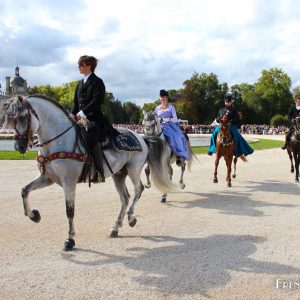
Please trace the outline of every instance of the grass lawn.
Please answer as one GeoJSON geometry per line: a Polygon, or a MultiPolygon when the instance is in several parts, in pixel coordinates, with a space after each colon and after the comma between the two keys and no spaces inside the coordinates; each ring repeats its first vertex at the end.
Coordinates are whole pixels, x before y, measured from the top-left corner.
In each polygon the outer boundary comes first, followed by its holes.
{"type": "MultiPolygon", "coordinates": [[[[27,159],[25,160],[33,159],[37,156],[36,152],[32,151],[28,152],[24,155],[22,155],[15,151],[0,151],[0,160],[20,160],[27,159]]],[[[284,142],[282,141],[274,140],[262,139],[258,139],[260,140],[254,142],[250,142],[249,145],[255,150],[261,150],[274,148],[278,148],[282,146],[284,142]]],[[[208,150],[208,146],[203,146],[201,147],[193,147],[193,150],[195,154],[206,154],[208,150]]]]}
{"type": "MultiPolygon", "coordinates": [[[[263,139],[259,139],[259,140],[251,142],[249,142],[249,145],[255,150],[262,150],[274,148],[280,148],[284,143],[283,141],[273,140],[263,139]]],[[[208,146],[203,146],[201,147],[193,147],[193,150],[195,154],[206,154],[208,151],[208,146]]]]}

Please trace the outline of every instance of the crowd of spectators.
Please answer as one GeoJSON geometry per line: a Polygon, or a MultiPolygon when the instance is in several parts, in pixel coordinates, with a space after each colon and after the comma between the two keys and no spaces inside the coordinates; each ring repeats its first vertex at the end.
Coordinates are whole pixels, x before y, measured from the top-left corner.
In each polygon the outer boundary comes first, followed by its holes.
{"type": "MultiPolygon", "coordinates": [[[[281,135],[285,133],[288,128],[285,126],[258,125],[255,124],[248,124],[244,125],[241,125],[240,129],[239,129],[242,134],[275,135],[281,135]]],[[[189,134],[211,134],[216,126],[212,125],[192,124],[194,125],[185,125],[185,132],[189,134]]],[[[113,124],[114,127],[121,127],[130,129],[138,133],[143,133],[143,125],[139,124],[133,124],[135,125],[127,124],[113,124]]],[[[0,129],[0,133],[13,133],[13,131],[11,130],[0,129]]]]}
{"type": "MultiPolygon", "coordinates": [[[[240,129],[239,129],[242,134],[248,134],[269,135],[281,135],[285,134],[285,133],[288,128],[285,126],[258,125],[255,124],[244,124],[246,125],[241,125],[240,129]]],[[[189,134],[211,134],[216,126],[214,125],[213,125],[191,124],[193,125],[185,125],[185,132],[189,134]]],[[[139,124],[138,125],[122,124],[114,124],[114,127],[119,127],[128,128],[138,133],[143,133],[143,126],[139,124]]]]}

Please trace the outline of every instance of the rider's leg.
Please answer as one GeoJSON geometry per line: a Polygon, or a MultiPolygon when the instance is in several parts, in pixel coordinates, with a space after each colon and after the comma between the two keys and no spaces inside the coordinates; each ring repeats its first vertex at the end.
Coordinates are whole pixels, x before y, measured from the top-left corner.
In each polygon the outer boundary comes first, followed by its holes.
{"type": "Polygon", "coordinates": [[[218,125],[213,132],[211,136],[210,142],[210,146],[208,151],[208,155],[211,155],[216,152],[216,139],[217,135],[220,130],[220,126],[218,125]]]}
{"type": "Polygon", "coordinates": [[[99,182],[105,182],[105,179],[103,167],[103,151],[101,147],[101,128],[99,124],[95,122],[91,122],[91,126],[88,131],[87,134],[87,143],[93,158],[95,170],[95,173],[92,182],[96,183],[99,182]]]}
{"type": "Polygon", "coordinates": [[[288,131],[286,135],[285,143],[282,147],[281,149],[284,150],[287,148],[287,144],[289,143],[294,130],[294,128],[295,127],[291,126],[288,131]]]}

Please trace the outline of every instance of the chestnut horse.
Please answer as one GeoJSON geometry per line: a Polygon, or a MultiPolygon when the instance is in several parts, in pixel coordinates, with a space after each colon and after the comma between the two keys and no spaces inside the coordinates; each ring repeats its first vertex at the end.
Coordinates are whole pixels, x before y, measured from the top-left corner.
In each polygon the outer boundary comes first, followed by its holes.
{"type": "MultiPolygon", "coordinates": [[[[235,143],[232,135],[230,130],[230,126],[228,122],[228,116],[226,113],[220,120],[220,130],[217,136],[216,145],[216,150],[215,169],[213,182],[216,183],[218,182],[217,173],[219,162],[222,156],[223,156],[226,162],[227,170],[227,176],[226,178],[228,187],[231,187],[231,169],[234,153],[235,147],[235,143]]],[[[233,178],[237,177],[236,176],[236,168],[237,157],[234,158],[234,171],[233,178]]],[[[245,162],[247,161],[244,155],[239,157],[245,162]]]]}

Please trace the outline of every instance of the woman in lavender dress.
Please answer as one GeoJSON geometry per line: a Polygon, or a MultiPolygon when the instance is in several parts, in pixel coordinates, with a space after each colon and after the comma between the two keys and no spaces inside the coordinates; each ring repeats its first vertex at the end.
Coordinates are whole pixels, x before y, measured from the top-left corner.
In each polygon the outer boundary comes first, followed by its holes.
{"type": "Polygon", "coordinates": [[[168,100],[168,92],[165,90],[160,90],[160,96],[161,104],[156,107],[155,112],[161,122],[162,131],[168,142],[172,151],[177,157],[176,164],[180,165],[182,157],[185,161],[190,159],[190,154],[188,150],[186,145],[187,141],[180,128],[180,127],[175,108],[168,100]]]}

